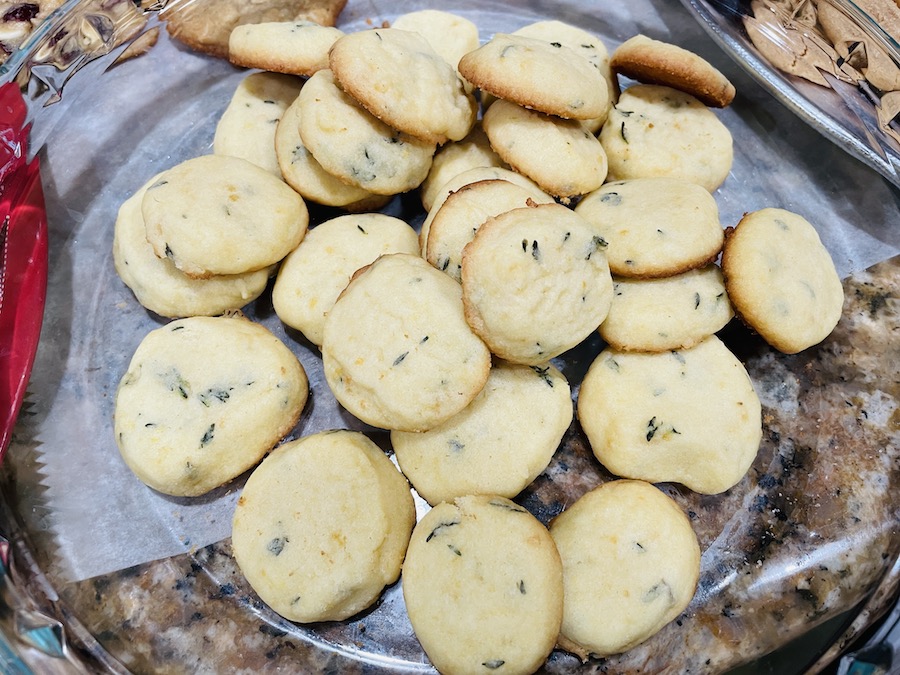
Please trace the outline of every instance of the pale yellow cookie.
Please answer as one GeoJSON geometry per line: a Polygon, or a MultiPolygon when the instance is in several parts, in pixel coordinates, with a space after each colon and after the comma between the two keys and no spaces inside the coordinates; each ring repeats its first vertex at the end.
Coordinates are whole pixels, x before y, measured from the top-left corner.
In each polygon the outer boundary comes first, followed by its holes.
{"type": "Polygon", "coordinates": [[[490,370],[490,352],[464,320],[460,285],[418,256],[399,253],[383,256],[355,276],[327,314],[321,351],[326,381],[339,402],[356,417],[376,427],[405,431],[425,431],[442,423],[466,407],[483,388],[490,370]]]}
{"type": "Polygon", "coordinates": [[[320,70],[328,68],[328,53],[335,41],[344,35],[343,31],[331,26],[324,26],[311,21],[300,20],[283,22],[268,22],[236,26],[229,35],[228,60],[235,65],[273,72],[293,74],[308,77],[320,70]]]}
{"type": "Polygon", "coordinates": [[[497,100],[485,113],[482,124],[494,150],[515,170],[532,179],[548,194],[565,199],[592,192],[601,186],[607,174],[607,159],[604,149],[596,137],[579,120],[568,120],[534,111],[504,100],[497,100]]]}
{"type": "Polygon", "coordinates": [[[442,673],[533,673],[540,667],[554,647],[561,623],[563,590],[560,557],[547,529],[525,509],[502,497],[470,496],[437,505],[422,518],[413,531],[402,573],[403,594],[413,631],[436,669],[442,673]]]}
{"type": "Polygon", "coordinates": [[[142,306],[162,316],[172,318],[203,315],[217,315],[229,310],[238,309],[256,299],[265,290],[271,271],[267,268],[238,275],[216,276],[205,279],[193,279],[180,272],[168,258],[158,258],[146,238],[146,231],[141,211],[141,204],[145,190],[159,179],[158,174],[124,202],[119,209],[114,229],[113,254],[115,268],[122,281],[130,288],[142,306]]]}
{"type": "Polygon", "coordinates": [[[797,353],[824,340],[832,331],[841,317],[844,296],[841,282],[829,253],[822,243],[815,228],[800,215],[781,209],[767,208],[745,215],[727,237],[722,262],[728,292],[737,313],[772,346],[785,353],[797,353]]]}
{"type": "Polygon", "coordinates": [[[728,176],[733,162],[732,134],[709,108],[691,95],[665,86],[636,84],[623,91],[618,102],[611,111],[599,135],[609,161],[609,176],[611,180],[651,177],[681,178],[701,185],[711,192],[718,188],[728,176]]]}
{"type": "Polygon", "coordinates": [[[233,519],[232,546],[240,570],[263,601],[284,618],[301,623],[343,620],[364,610],[377,600],[384,587],[397,580],[415,519],[415,508],[408,484],[380,448],[360,432],[326,431],[284,444],[268,456],[251,474],[238,500],[233,519]]]}
{"type": "Polygon", "coordinates": [[[158,257],[167,257],[182,271],[192,277],[206,278],[213,275],[236,274],[265,268],[279,261],[299,244],[306,232],[309,220],[308,211],[302,198],[281,180],[270,173],[243,159],[221,155],[206,155],[187,160],[163,173],[146,191],[142,200],[142,213],[149,241],[158,257]]]}
{"type": "Polygon", "coordinates": [[[462,253],[465,246],[471,241],[481,224],[500,214],[513,209],[525,207],[530,203],[554,203],[551,197],[538,198],[532,191],[505,180],[493,179],[468,184],[450,194],[438,210],[430,224],[424,254],[429,263],[448,274],[456,280],[461,282],[462,253]]]}
{"type": "Polygon", "coordinates": [[[233,479],[257,463],[297,423],[308,396],[308,383],[304,370],[292,352],[264,327],[243,318],[215,317],[194,317],[179,320],[150,332],[138,346],[116,392],[114,423],[115,438],[124,461],[143,482],[162,493],[180,496],[199,496],[233,479]]]}
{"type": "Polygon", "coordinates": [[[263,72],[250,74],[241,81],[216,127],[213,144],[213,154],[226,155],[243,158],[279,177],[281,173],[275,154],[274,141],[277,126],[288,107],[296,98],[299,93],[302,81],[294,76],[263,72]]]}
{"type": "Polygon", "coordinates": [[[373,262],[381,255],[392,253],[406,253],[414,255],[418,254],[418,240],[416,232],[406,222],[393,217],[377,213],[340,216],[322,223],[312,229],[297,248],[287,256],[280,267],[272,292],[272,301],[276,314],[286,324],[302,332],[314,344],[321,346],[326,315],[355,272],[373,262]]]}
{"type": "Polygon", "coordinates": [[[703,187],[685,180],[672,178],[639,178],[608,183],[582,199],[575,207],[576,213],[585,218],[608,244],[607,255],[611,271],[617,276],[644,278],[665,277],[705,265],[718,257],[724,240],[724,231],[719,219],[718,205],[712,195],[703,187]]]}
{"type": "Polygon", "coordinates": [[[574,347],[596,330],[608,313],[612,295],[612,282],[604,250],[605,244],[582,218],[566,207],[556,204],[542,204],[508,211],[483,224],[463,251],[462,286],[466,320],[497,356],[518,363],[536,366],[574,347]]]}
{"type": "Polygon", "coordinates": [[[657,482],[678,482],[695,491],[705,494],[721,493],[736,485],[744,476],[757,455],[761,438],[761,404],[744,366],[716,336],[711,336],[689,350],[654,353],[624,352],[608,348],[595,359],[582,382],[577,403],[577,414],[595,455],[608,470],[618,476],[657,482]]]}
{"type": "Polygon", "coordinates": [[[479,47],[479,33],[477,25],[466,18],[453,13],[435,9],[426,9],[406,13],[399,16],[391,23],[391,28],[417,33],[424,37],[437,54],[456,70],[460,57],[479,47]]]}
{"type": "Polygon", "coordinates": [[[583,495],[552,522],[550,531],[562,559],[564,580],[564,612],[559,645],[586,660],[589,654],[601,657],[624,652],[643,642],[679,616],[690,604],[699,580],[700,552],[698,540],[686,515],[674,501],[651,484],[632,480],[621,480],[606,483],[583,495]]]}
{"type": "Polygon", "coordinates": [[[432,505],[470,494],[494,494],[512,498],[532,482],[548,465],[573,417],[573,410],[568,381],[553,365],[523,366],[497,361],[483,390],[469,406],[442,425],[423,433],[391,432],[391,441],[399,466],[421,496],[432,505]]]}
{"type": "Polygon", "coordinates": [[[642,280],[614,277],[614,293],[609,313],[599,329],[600,334],[609,345],[619,350],[657,352],[689,348],[723,328],[734,315],[725,287],[721,271],[715,264],[669,277],[649,280],[642,280]]]}

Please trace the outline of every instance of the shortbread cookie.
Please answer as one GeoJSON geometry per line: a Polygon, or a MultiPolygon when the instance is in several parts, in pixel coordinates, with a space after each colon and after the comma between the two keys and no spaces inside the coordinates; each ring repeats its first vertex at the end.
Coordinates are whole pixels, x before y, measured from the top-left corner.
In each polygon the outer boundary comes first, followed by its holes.
{"type": "Polygon", "coordinates": [[[450,195],[466,185],[485,180],[505,180],[523,188],[530,192],[536,203],[541,203],[553,199],[543,191],[539,187],[534,181],[518,173],[507,168],[495,166],[480,166],[465,170],[455,175],[444,183],[435,193],[431,207],[421,227],[419,239],[423,252],[426,246],[432,221],[446,200],[450,195]]]}
{"type": "Polygon", "coordinates": [[[517,363],[539,365],[575,346],[597,329],[609,310],[612,294],[612,282],[604,250],[606,244],[580,216],[560,204],[543,204],[508,211],[483,224],[463,252],[462,283],[466,320],[497,356],[517,363]]]}
{"type": "Polygon", "coordinates": [[[728,106],[735,97],[735,88],[728,78],[701,56],[674,44],[652,39],[644,35],[637,35],[623,42],[612,54],[610,65],[616,72],[643,83],[668,86],[688,93],[707,105],[720,108],[728,106]]]}
{"type": "Polygon", "coordinates": [[[424,37],[435,52],[455,69],[463,55],[479,47],[479,33],[477,25],[464,17],[449,12],[433,9],[426,9],[406,13],[399,16],[392,22],[391,27],[400,30],[417,33],[424,37]]]}
{"type": "Polygon", "coordinates": [[[333,27],[347,0],[255,0],[251,3],[244,0],[192,0],[188,2],[169,3],[160,13],[160,18],[165,21],[169,35],[193,49],[227,59],[229,39],[234,28],[242,24],[306,20],[333,27]]]}
{"type": "Polygon", "coordinates": [[[607,175],[607,161],[605,151],[596,137],[579,120],[568,120],[534,111],[504,100],[497,100],[486,112],[483,119],[483,127],[495,151],[514,169],[532,179],[548,194],[565,199],[588,193],[600,187],[607,175]]]}
{"type": "Polygon", "coordinates": [[[286,110],[276,128],[274,142],[274,149],[277,162],[284,180],[306,200],[327,206],[342,207],[350,211],[376,210],[390,199],[390,195],[376,195],[357,186],[348,184],[325,171],[304,145],[300,136],[300,101],[298,96],[286,110]]]}
{"type": "Polygon", "coordinates": [[[843,305],[843,288],[830,254],[822,243],[815,228],[801,216],[782,209],[766,208],[744,216],[735,228],[728,233],[723,253],[722,266],[729,295],[738,315],[775,348],[786,353],[796,353],[822,341],[830,334],[840,319],[843,305]]]}
{"type": "Polygon", "coordinates": [[[582,199],[575,208],[576,213],[584,217],[608,244],[607,255],[612,274],[625,277],[649,278],[669,276],[702,266],[718,258],[724,239],[724,231],[719,219],[718,205],[712,195],[703,187],[685,180],[670,178],[638,178],[608,183],[582,199]]]}
{"type": "Polygon", "coordinates": [[[730,171],[733,159],[732,137],[730,132],[709,108],[691,95],[665,86],[638,84],[623,91],[618,102],[611,110],[599,136],[609,160],[609,176],[611,180],[650,177],[672,177],[695,182],[712,192],[722,184],[730,171]]]}
{"type": "Polygon", "coordinates": [[[430,210],[439,191],[451,178],[469,169],[483,167],[501,167],[508,168],[500,157],[493,149],[479,121],[467,136],[460,141],[447,143],[437,150],[428,175],[420,187],[420,195],[423,206],[426,212],[430,210]]]}
{"type": "Polygon", "coordinates": [[[641,280],[614,277],[614,293],[609,313],[599,329],[600,334],[609,345],[619,350],[657,352],[689,348],[723,328],[734,315],[725,287],[721,271],[715,264],[661,279],[641,280]]]}
{"type": "Polygon", "coordinates": [[[119,385],[115,400],[114,430],[118,447],[126,464],[143,482],[162,493],[179,496],[199,496],[231,480],[257,463],[297,423],[308,396],[308,382],[302,366],[290,350],[264,327],[243,318],[215,317],[192,317],[173,322],[149,333],[140,343],[119,385]]]}
{"type": "Polygon", "coordinates": [[[723,493],[741,480],[756,457],[761,438],[761,405],[744,366],[715,335],[687,350],[656,353],[621,352],[608,347],[594,360],[581,385],[577,406],[578,417],[597,458],[612,474],[655,482],[678,482],[697,492],[709,494],[723,493]]]}
{"type": "Polygon", "coordinates": [[[433,268],[422,257],[400,253],[383,256],[355,276],[327,314],[321,350],[326,381],[340,403],[358,418],[376,427],[405,431],[425,431],[442,423],[466,407],[483,388],[490,370],[490,355],[486,346],[471,330],[464,318],[460,286],[446,275],[433,268]]]}
{"type": "Polygon", "coordinates": [[[459,69],[463,76],[477,87],[499,98],[546,113],[570,119],[590,119],[599,117],[607,110],[609,101],[607,85],[600,72],[583,57],[563,44],[523,36],[497,33],[488,43],[467,54],[460,60],[459,69]]]}
{"type": "Polygon", "coordinates": [[[652,485],[643,481],[621,480],[603,484],[582,496],[553,521],[550,531],[562,559],[564,579],[564,614],[559,645],[586,660],[590,653],[600,658],[629,650],[651,637],[688,607],[696,590],[700,569],[700,552],[698,540],[686,515],[674,501],[652,485]]]}
{"type": "Polygon", "coordinates": [[[233,30],[229,39],[228,59],[235,65],[273,72],[285,73],[309,77],[319,70],[328,69],[328,50],[345,33],[331,26],[323,26],[311,21],[289,21],[239,25],[233,30]]]}
{"type": "Polygon", "coordinates": [[[525,509],[501,497],[471,496],[438,505],[424,516],[413,531],[402,573],[403,595],[414,632],[432,663],[440,673],[533,673],[540,667],[555,645],[561,622],[563,593],[561,560],[547,529],[525,509]]]}
{"type": "Polygon", "coordinates": [[[182,271],[192,277],[205,278],[213,275],[236,274],[261,269],[279,261],[298,245],[307,231],[309,216],[303,199],[281,180],[265,170],[243,159],[221,155],[206,155],[187,160],[163,173],[146,191],[142,200],[142,213],[149,241],[158,257],[167,257],[182,271]]]}
{"type": "Polygon", "coordinates": [[[298,96],[302,82],[299,78],[273,73],[262,72],[250,74],[241,81],[216,127],[213,145],[213,153],[243,158],[281,178],[281,173],[275,153],[274,139],[277,127],[287,108],[298,96]]]}
{"type": "Polygon", "coordinates": [[[430,224],[423,256],[436,268],[447,273],[457,281],[461,281],[462,253],[465,246],[472,240],[481,224],[498,215],[516,208],[522,208],[531,203],[554,203],[549,195],[539,199],[532,191],[505,180],[493,179],[468,184],[450,194],[435,214],[430,224]]]}
{"type": "Polygon", "coordinates": [[[405,192],[418,186],[428,174],[435,149],[434,143],[423,141],[388,126],[366,111],[336,85],[331,70],[323,70],[312,76],[304,86],[298,98],[299,129],[302,142],[326,172],[349,184],[377,194],[390,195],[405,192]]]}
{"type": "Polygon", "coordinates": [[[610,67],[608,50],[604,44],[597,36],[572,25],[556,20],[545,20],[529,24],[513,32],[512,35],[541,39],[551,43],[562,44],[588,60],[600,73],[606,83],[608,95],[608,102],[605,110],[597,117],[583,121],[587,128],[593,133],[597,133],[606,119],[609,109],[618,99],[619,92],[618,81],[610,67]]]}
{"type": "Polygon", "coordinates": [[[315,345],[322,345],[325,317],[356,270],[372,263],[381,255],[392,253],[418,254],[418,238],[416,232],[405,222],[397,218],[377,213],[339,216],[324,222],[312,229],[297,248],[285,258],[280,267],[272,293],[272,300],[276,314],[286,324],[300,331],[315,345]]]}
{"type": "Polygon", "coordinates": [[[391,440],[400,468],[423,498],[432,505],[470,494],[489,494],[512,498],[532,482],[548,465],[573,417],[573,410],[569,385],[565,377],[550,363],[540,366],[524,366],[497,361],[483,390],[469,406],[442,425],[423,433],[392,432],[391,440]]]}
{"type": "Polygon", "coordinates": [[[229,310],[238,309],[256,299],[266,288],[270,272],[268,268],[238,275],[214,276],[207,279],[193,279],[180,272],[169,259],[157,257],[148,241],[141,211],[141,204],[145,190],[160,177],[156,176],[125,201],[119,209],[114,229],[113,254],[115,268],[123,282],[130,288],[141,305],[161,316],[173,318],[203,315],[217,315],[229,310]]]}
{"type": "Polygon", "coordinates": [[[453,67],[433,49],[425,38],[413,32],[390,28],[361,31],[347,35],[336,42],[330,51],[330,67],[339,86],[371,113],[387,125],[428,142],[437,143],[462,139],[468,134],[476,119],[477,103],[466,91],[463,82],[453,67]]]}
{"type": "Polygon", "coordinates": [[[232,543],[235,558],[244,576],[263,601],[284,618],[301,623],[342,620],[359,613],[376,601],[384,587],[397,580],[415,520],[414,502],[407,482],[380,448],[361,433],[346,431],[326,431],[284,444],[269,455],[251,474],[238,500],[233,519],[232,543]]]}

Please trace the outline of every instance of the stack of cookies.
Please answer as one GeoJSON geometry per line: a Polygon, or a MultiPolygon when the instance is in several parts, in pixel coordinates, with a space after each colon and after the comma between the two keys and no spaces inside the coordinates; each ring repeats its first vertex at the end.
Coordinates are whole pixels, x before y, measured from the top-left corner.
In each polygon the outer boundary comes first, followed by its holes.
{"type": "MultiPolygon", "coordinates": [[[[737,314],[778,349],[796,352],[825,338],[840,316],[841,284],[814,228],[800,217],[774,208],[747,215],[736,228],[723,229],[713,193],[729,174],[733,157],[730,133],[710,108],[729,105],[735,89],[710,63],[678,47],[637,35],[610,54],[596,36],[557,21],[542,21],[480,43],[475,24],[444,11],[407,14],[388,27],[347,34],[308,21],[244,26],[232,32],[229,54],[234,63],[259,69],[243,81],[216,129],[214,154],[167,170],[122,206],[116,267],[141,302],[163,316],[189,316],[240,307],[278,265],[272,293],[276,315],[320,350],[327,385],[348,414],[389,433],[397,468],[363,434],[332,430],[283,444],[254,470],[236,509],[233,541],[235,557],[251,585],[275,611],[297,622],[346,619],[371,605],[400,574],[410,622],[426,653],[441,672],[534,672],[557,645],[581,656],[615,654],[637,645],[686,610],[699,576],[699,543],[684,512],[652,483],[675,482],[709,495],[737,486],[756,456],[761,436],[761,406],[747,372],[716,334],[737,314]],[[548,528],[512,500],[546,469],[576,414],[597,459],[619,479],[596,487],[569,506],[548,528]],[[234,285],[220,305],[196,305],[132,270],[138,252],[155,275],[234,285]],[[577,389],[565,377],[565,354],[599,332],[606,344],[577,389]],[[376,211],[394,196],[417,188],[426,214],[421,228],[376,211]],[[308,229],[307,201],[345,211],[308,229]],[[408,482],[433,507],[417,525],[408,482]]],[[[223,406],[262,375],[223,373],[207,359],[203,374],[229,386],[196,385],[171,355],[147,364],[143,346],[121,387],[117,410],[123,456],[145,453],[172,475],[184,473],[185,458],[162,446],[135,396],[134,383],[149,378],[172,419],[223,406]]],[[[274,383],[286,420],[299,412],[296,384],[274,383]]],[[[203,417],[200,448],[238,422],[203,417]]],[[[284,424],[260,442],[256,462],[286,433],[284,424]]],[[[167,482],[135,468],[148,485],[165,490],[167,482]]],[[[219,475],[199,483],[208,490],[232,477],[219,475]]]]}

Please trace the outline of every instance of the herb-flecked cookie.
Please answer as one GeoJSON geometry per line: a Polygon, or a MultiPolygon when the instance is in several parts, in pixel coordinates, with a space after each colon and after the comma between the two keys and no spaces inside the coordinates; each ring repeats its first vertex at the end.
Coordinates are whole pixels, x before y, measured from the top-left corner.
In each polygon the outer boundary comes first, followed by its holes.
{"type": "Polygon", "coordinates": [[[349,184],[377,194],[389,195],[402,193],[417,187],[428,174],[436,147],[434,143],[421,140],[388,126],[369,113],[337,86],[331,70],[321,70],[308,79],[298,98],[298,108],[300,136],[304,145],[326,172],[349,184]]]}
{"type": "Polygon", "coordinates": [[[687,608],[696,590],[700,568],[699,543],[687,516],[673,500],[651,484],[633,480],[619,480],[603,484],[586,493],[553,520],[550,531],[562,559],[564,580],[564,614],[559,645],[586,660],[589,654],[603,657],[627,651],[648,639],[687,608]]]}
{"type": "Polygon", "coordinates": [[[494,150],[515,170],[531,178],[547,193],[565,200],[596,190],[603,184],[607,174],[607,161],[605,152],[599,140],[578,120],[568,120],[534,111],[504,100],[498,100],[492,104],[484,115],[482,124],[494,150]]]}
{"type": "Polygon", "coordinates": [[[276,314],[286,324],[301,331],[313,344],[321,345],[326,315],[355,272],[373,262],[381,255],[392,253],[418,254],[418,235],[405,221],[379,213],[368,213],[340,216],[321,223],[311,230],[298,247],[285,258],[279,269],[272,293],[272,301],[276,314]]]}
{"type": "Polygon", "coordinates": [[[308,396],[308,381],[303,368],[291,351],[264,327],[243,318],[221,317],[194,317],[181,319],[150,332],[140,343],[118,387],[115,404],[114,429],[117,443],[125,463],[146,485],[166,494],[180,496],[199,496],[231,480],[257,463],[297,422],[308,396]]]}
{"type": "Polygon", "coordinates": [[[701,185],[711,192],[718,188],[728,176],[733,162],[733,145],[730,131],[707,106],[691,95],[666,86],[643,84],[636,84],[623,91],[618,102],[611,111],[599,135],[609,161],[609,177],[613,180],[649,177],[665,177],[680,178],[701,185]]]}
{"type": "Polygon", "coordinates": [[[469,496],[435,506],[415,526],[402,571],[403,596],[414,632],[435,668],[442,673],[533,673],[539,668],[555,646],[561,622],[563,593],[561,560],[549,532],[533,515],[513,502],[497,496],[469,496]]]}
{"type": "Polygon", "coordinates": [[[449,12],[433,9],[426,9],[406,13],[399,16],[391,23],[391,28],[417,33],[424,37],[438,55],[439,55],[456,70],[460,57],[479,47],[479,31],[477,25],[464,17],[449,12]]]}
{"type": "Polygon", "coordinates": [[[619,350],[657,352],[689,348],[723,328],[734,315],[719,266],[713,265],[664,278],[643,280],[614,277],[614,293],[609,313],[599,329],[600,334],[609,345],[619,350]]]}
{"type": "Polygon", "coordinates": [[[344,35],[343,31],[331,26],[323,26],[313,21],[270,22],[239,25],[232,31],[229,39],[228,58],[235,65],[272,72],[285,73],[308,77],[320,70],[328,68],[328,52],[335,41],[344,35]]]}
{"type": "Polygon", "coordinates": [[[705,265],[718,257],[724,240],[724,231],[719,219],[718,205],[712,195],[703,187],[685,180],[670,178],[638,178],[607,183],[581,200],[575,207],[575,212],[586,219],[609,245],[607,255],[613,274],[625,277],[650,278],[670,276],[705,265]]]}
{"type": "Polygon", "coordinates": [[[158,257],[167,257],[182,271],[191,277],[206,278],[213,275],[236,274],[261,269],[279,261],[299,244],[308,229],[309,215],[303,199],[279,178],[246,160],[222,155],[205,155],[187,160],[165,171],[157,181],[148,187],[142,200],[142,212],[148,239],[158,257]]]}
{"type": "Polygon", "coordinates": [[[157,257],[148,241],[141,211],[141,203],[145,190],[159,178],[158,174],[126,200],[119,209],[114,229],[113,254],[115,268],[122,281],[130,288],[142,306],[162,316],[172,318],[203,315],[215,316],[229,310],[239,309],[257,298],[265,290],[271,271],[267,268],[238,275],[216,276],[205,279],[192,279],[178,270],[169,259],[157,257]]]}
{"type": "Polygon", "coordinates": [[[596,330],[608,313],[612,295],[612,282],[604,250],[606,244],[579,215],[559,204],[542,204],[508,211],[483,224],[463,251],[462,284],[466,320],[497,356],[516,363],[538,365],[574,347],[596,330]]]}
{"type": "Polygon", "coordinates": [[[590,119],[599,117],[607,110],[609,101],[607,84],[597,68],[576,52],[560,43],[551,43],[541,39],[498,33],[486,44],[467,54],[460,60],[459,69],[463,76],[477,87],[499,98],[546,113],[569,119],[590,119]]]}
{"type": "Polygon", "coordinates": [[[577,403],[577,415],[598,460],[614,475],[654,482],[678,482],[699,493],[716,494],[728,490],[742,479],[756,457],[761,438],[761,404],[744,366],[716,336],[710,336],[690,349],[657,353],[625,352],[607,348],[592,363],[582,383],[577,403]]]}
{"type": "Polygon", "coordinates": [[[700,56],[674,44],[652,39],[644,35],[637,35],[623,42],[613,53],[609,63],[615,71],[635,80],[649,84],[665,85],[689,93],[707,105],[720,108],[728,106],[732,101],[736,93],[733,85],[718,69],[700,56]]]}
{"type": "Polygon", "coordinates": [[[277,126],[288,107],[298,96],[302,82],[299,78],[275,73],[262,72],[250,74],[241,81],[216,127],[213,144],[213,153],[243,158],[281,178],[281,174],[275,153],[274,140],[277,126]]]}
{"type": "Polygon", "coordinates": [[[842,285],[829,252],[822,243],[815,228],[802,216],[783,209],[766,208],[744,216],[735,228],[729,230],[723,252],[722,266],[729,295],[738,315],[776,349],[785,353],[797,353],[824,340],[832,331],[840,319],[844,298],[842,285]]]}
{"type": "Polygon", "coordinates": [[[398,253],[383,256],[356,274],[327,314],[321,351],[326,381],[337,399],[347,410],[364,422],[380,428],[404,431],[425,431],[442,423],[466,407],[482,389],[488,377],[491,363],[489,350],[465,322],[460,285],[416,255],[398,253]]]}
{"type": "Polygon", "coordinates": [[[377,210],[390,199],[390,195],[376,195],[361,188],[347,183],[325,171],[304,145],[300,136],[300,101],[298,96],[290,105],[284,113],[276,128],[274,140],[274,153],[283,179],[306,200],[327,206],[342,207],[349,211],[377,210]]]}
{"type": "Polygon", "coordinates": [[[481,224],[502,213],[517,208],[522,208],[531,203],[554,203],[551,197],[538,198],[529,190],[508,181],[500,179],[491,179],[468,184],[450,194],[433,217],[428,231],[424,254],[429,263],[448,274],[456,280],[461,282],[462,253],[465,246],[471,241],[481,224]]]}
{"type": "Polygon", "coordinates": [[[473,96],[469,94],[455,68],[433,49],[425,37],[413,32],[392,28],[361,31],[347,35],[338,40],[331,49],[329,64],[339,86],[376,117],[389,126],[431,143],[443,143],[449,140],[460,140],[468,134],[476,120],[477,104],[473,96]]]}
{"type": "Polygon", "coordinates": [[[523,366],[498,361],[493,367],[485,387],[475,400],[461,412],[440,426],[423,433],[391,432],[391,441],[399,466],[421,496],[432,505],[470,494],[489,494],[513,498],[533,481],[548,465],[573,417],[573,410],[569,385],[562,373],[549,363],[542,366],[523,366]]]}
{"type": "Polygon", "coordinates": [[[385,586],[397,580],[415,519],[414,502],[406,480],[377,445],[360,432],[326,431],[286,443],[271,453],[251,474],[238,500],[233,519],[232,540],[234,556],[244,576],[263,601],[284,618],[302,623],[343,620],[360,612],[375,602],[385,586]]]}

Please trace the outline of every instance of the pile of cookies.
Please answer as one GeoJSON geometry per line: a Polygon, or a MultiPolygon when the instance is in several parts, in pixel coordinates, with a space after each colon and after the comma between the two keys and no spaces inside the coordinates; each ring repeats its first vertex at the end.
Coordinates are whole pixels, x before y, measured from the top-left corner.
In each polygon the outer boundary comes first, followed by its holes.
{"type": "Polygon", "coordinates": [[[686,609],[699,577],[700,546],[685,513],[652,483],[672,481],[709,495],[734,488],[755,458],[761,435],[761,405],[744,367],[715,334],[737,314],[777,348],[796,352],[825,338],[839,318],[843,294],[832,263],[810,223],[779,209],[762,210],[723,231],[712,192],[728,177],[732,159],[731,135],[708,106],[728,106],[735,90],[712,65],[678,47],[637,35],[610,55],[596,36],[557,21],[543,21],[480,43],[475,25],[447,12],[429,11],[400,16],[394,26],[349,34],[307,22],[246,25],[233,31],[229,52],[235,63],[264,70],[245,78],[216,129],[214,152],[164,171],[123,204],[116,227],[116,268],[142,304],[163,316],[186,317],[152,332],[135,356],[116,397],[116,431],[123,458],[148,485],[171,494],[198,495],[256,464],[235,510],[233,537],[235,559],[258,595],[279,614],[298,623],[346,619],[369,607],[402,573],[404,598],[414,632],[440,672],[534,672],[557,645],[582,657],[616,654],[641,643],[686,609]],[[277,316],[320,349],[327,386],[349,414],[388,431],[399,469],[364,434],[334,429],[274,447],[298,417],[308,395],[305,374],[284,344],[243,317],[215,315],[240,308],[258,294],[277,265],[272,297],[277,316]],[[620,479],[597,487],[573,503],[547,527],[512,500],[546,468],[576,414],[598,460],[620,479]],[[595,359],[576,394],[556,361],[598,331],[608,345],[595,359]],[[417,189],[427,214],[418,234],[407,222],[374,211],[397,194],[417,189]],[[309,229],[308,201],[347,211],[309,229]],[[209,451],[232,442],[247,446],[242,461],[227,463],[209,451]],[[408,480],[432,508],[417,524],[408,480]],[[203,480],[201,458],[222,468],[203,480]],[[222,348],[201,354],[212,330],[222,348]],[[619,76],[640,80],[620,93],[619,76]],[[270,434],[253,431],[264,417],[270,434]]]}

